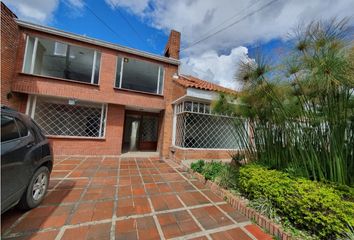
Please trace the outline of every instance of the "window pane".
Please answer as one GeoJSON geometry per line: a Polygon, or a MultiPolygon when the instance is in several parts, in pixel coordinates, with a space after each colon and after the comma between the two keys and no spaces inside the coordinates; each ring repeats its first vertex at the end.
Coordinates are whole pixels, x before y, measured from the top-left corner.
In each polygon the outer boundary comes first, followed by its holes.
{"type": "MultiPolygon", "coordinates": [[[[95,137],[101,137],[103,132],[101,128],[104,128],[104,121],[101,122],[102,105],[84,102],[77,102],[73,105],[69,105],[67,99],[41,98],[37,96],[37,100],[34,119],[43,130],[46,135],[76,136],[95,137]]],[[[105,114],[104,110],[102,114],[105,114]]]]}
{"type": "Polygon", "coordinates": [[[141,135],[142,141],[146,141],[150,142],[157,141],[158,137],[157,135],[158,129],[158,119],[157,117],[149,116],[143,116],[141,127],[142,134],[141,135]]]}
{"type": "Polygon", "coordinates": [[[31,37],[28,37],[26,50],[24,62],[24,67],[23,69],[25,73],[30,73],[31,66],[32,60],[32,58],[34,47],[35,38],[31,37]]]}
{"type": "Polygon", "coordinates": [[[193,102],[193,110],[191,111],[195,112],[198,112],[198,102],[193,102]]]}
{"type": "Polygon", "coordinates": [[[118,88],[119,88],[120,84],[121,71],[122,63],[122,59],[123,58],[119,57],[117,59],[116,75],[115,87],[118,88]]]}
{"type": "Polygon", "coordinates": [[[229,117],[208,115],[204,114],[187,113],[189,114],[181,114],[177,115],[175,126],[176,130],[176,139],[175,144],[180,147],[188,148],[192,148],[221,149],[238,149],[242,148],[243,144],[238,138],[238,134],[235,127],[235,123],[240,124],[245,124],[241,121],[236,122],[235,120],[229,117]]]}
{"type": "Polygon", "coordinates": [[[164,68],[162,67],[160,67],[160,72],[159,81],[159,85],[158,94],[162,94],[163,93],[163,89],[164,79],[163,80],[164,76],[164,68]]]}
{"type": "Polygon", "coordinates": [[[210,113],[210,105],[207,105],[206,103],[205,108],[205,113],[209,113],[208,114],[210,113]]]}
{"type": "Polygon", "coordinates": [[[17,126],[19,130],[20,136],[23,137],[28,135],[28,131],[27,127],[21,122],[22,121],[16,120],[17,126]]]}
{"type": "Polygon", "coordinates": [[[95,66],[94,79],[94,84],[98,84],[99,80],[100,64],[101,57],[101,53],[97,52],[96,53],[96,62],[95,66]]]}
{"type": "MultiPolygon", "coordinates": [[[[37,47],[33,73],[35,74],[72,80],[83,81],[81,82],[91,83],[92,69],[93,66],[94,50],[83,47],[75,46],[47,39],[38,38],[38,43],[37,47]]],[[[96,66],[98,66],[95,71],[94,82],[98,83],[99,72],[100,54],[97,54],[96,62],[96,66]]]]}
{"type": "Polygon", "coordinates": [[[203,103],[199,103],[199,108],[198,112],[200,113],[204,113],[204,104],[203,103]]]}
{"type": "Polygon", "coordinates": [[[191,111],[192,109],[192,103],[188,101],[186,102],[184,102],[184,111],[191,111]]]}
{"type": "Polygon", "coordinates": [[[10,117],[5,116],[1,116],[1,142],[3,142],[19,138],[19,133],[14,119],[10,117]]]}
{"type": "Polygon", "coordinates": [[[122,88],[130,89],[140,91],[153,93],[157,93],[157,89],[158,73],[159,65],[144,61],[128,58],[124,58],[123,69],[122,88]]]}

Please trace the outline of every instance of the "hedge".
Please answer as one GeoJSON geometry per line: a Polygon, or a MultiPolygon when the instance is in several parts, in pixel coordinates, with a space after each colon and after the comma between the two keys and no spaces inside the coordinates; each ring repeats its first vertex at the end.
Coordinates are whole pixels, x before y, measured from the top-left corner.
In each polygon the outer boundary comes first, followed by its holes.
{"type": "Polygon", "coordinates": [[[247,165],[240,169],[238,182],[239,190],[250,199],[267,198],[277,210],[278,215],[286,218],[298,228],[306,230],[324,239],[333,239],[341,237],[342,232],[349,231],[349,226],[354,226],[354,202],[344,200],[341,193],[329,185],[318,182],[300,178],[291,178],[288,174],[275,170],[270,170],[264,167],[256,165],[247,165]]]}

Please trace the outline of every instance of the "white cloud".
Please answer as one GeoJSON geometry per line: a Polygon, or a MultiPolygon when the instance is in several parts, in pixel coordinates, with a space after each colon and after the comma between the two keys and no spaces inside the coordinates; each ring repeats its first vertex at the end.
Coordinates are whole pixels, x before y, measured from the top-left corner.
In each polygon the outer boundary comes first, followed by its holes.
{"type": "Polygon", "coordinates": [[[193,75],[205,80],[213,82],[232,89],[238,89],[241,87],[234,79],[235,72],[237,71],[239,61],[248,61],[248,49],[244,47],[238,47],[233,49],[232,49],[229,55],[219,55],[215,50],[211,50],[204,53],[199,56],[195,57],[186,57],[181,59],[182,65],[180,69],[181,73],[188,75],[193,75]]]}
{"type": "MultiPolygon", "coordinates": [[[[12,9],[18,17],[20,19],[32,22],[43,24],[47,24],[53,21],[55,11],[56,11],[59,5],[59,0],[4,0],[5,4],[10,7],[11,11],[12,9]]],[[[63,0],[64,3],[71,8],[72,12],[78,15],[83,8],[85,3],[84,0],[63,0]]]]}
{"type": "MultiPolygon", "coordinates": [[[[231,53],[240,46],[264,42],[277,38],[286,38],[287,35],[296,24],[308,22],[315,19],[329,19],[327,18],[353,16],[354,0],[346,0],[279,0],[270,6],[238,23],[224,31],[182,52],[183,66],[184,70],[188,69],[198,73],[204,77],[228,86],[231,82],[227,80],[227,76],[232,76],[235,71],[226,75],[220,70],[229,71],[235,69],[238,54],[242,57],[243,53],[231,53]],[[219,61],[224,60],[224,64],[229,64],[229,67],[220,68],[215,59],[219,61]],[[226,52],[231,52],[230,55],[221,55],[226,52]],[[183,65],[190,64],[190,66],[183,65]]],[[[105,0],[113,7],[122,7],[144,19],[152,26],[168,33],[170,29],[176,29],[182,33],[182,48],[190,45],[212,31],[208,31],[221,23],[225,22],[219,29],[243,17],[252,11],[259,9],[270,1],[256,0],[217,0],[187,0],[183,1],[149,0],[105,0]]],[[[354,23],[354,19],[352,18],[350,23],[354,23]]]]}
{"type": "Polygon", "coordinates": [[[4,0],[5,4],[11,8],[16,14],[19,18],[25,20],[38,23],[46,23],[52,20],[54,11],[58,8],[59,0],[34,0],[30,1],[26,0],[4,0]]]}
{"type": "Polygon", "coordinates": [[[85,4],[84,0],[67,0],[68,4],[75,8],[81,9],[83,8],[85,4]]]}
{"type": "Polygon", "coordinates": [[[112,9],[119,7],[125,8],[131,12],[135,14],[141,15],[148,7],[149,0],[105,0],[105,1],[112,9]]]}

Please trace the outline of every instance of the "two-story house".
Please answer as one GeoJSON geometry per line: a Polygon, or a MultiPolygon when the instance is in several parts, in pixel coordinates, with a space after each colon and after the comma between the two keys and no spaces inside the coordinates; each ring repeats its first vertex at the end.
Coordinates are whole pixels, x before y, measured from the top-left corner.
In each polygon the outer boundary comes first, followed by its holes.
{"type": "Polygon", "coordinates": [[[157,55],[83,36],[19,20],[2,2],[1,5],[1,103],[30,115],[38,124],[50,140],[55,154],[64,155],[75,154],[96,155],[117,155],[129,151],[157,151],[161,157],[179,159],[214,158],[227,158],[229,151],[235,149],[237,138],[233,130],[232,117],[212,114],[211,102],[218,97],[218,92],[235,93],[231,90],[190,76],[179,75],[179,66],[180,32],[171,31],[163,56],[157,55]]]}

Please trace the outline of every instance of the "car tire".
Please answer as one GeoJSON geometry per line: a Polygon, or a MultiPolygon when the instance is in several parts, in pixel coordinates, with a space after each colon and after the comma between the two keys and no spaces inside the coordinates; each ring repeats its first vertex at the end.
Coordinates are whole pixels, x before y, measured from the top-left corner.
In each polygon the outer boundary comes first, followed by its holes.
{"type": "Polygon", "coordinates": [[[40,204],[44,197],[48,188],[49,182],[50,173],[48,168],[44,166],[43,166],[36,170],[36,171],[31,179],[31,180],[18,205],[18,207],[24,210],[26,210],[31,209],[36,207],[40,204]]]}

